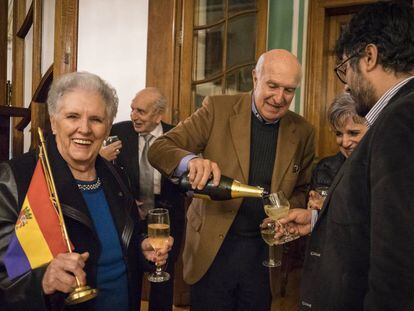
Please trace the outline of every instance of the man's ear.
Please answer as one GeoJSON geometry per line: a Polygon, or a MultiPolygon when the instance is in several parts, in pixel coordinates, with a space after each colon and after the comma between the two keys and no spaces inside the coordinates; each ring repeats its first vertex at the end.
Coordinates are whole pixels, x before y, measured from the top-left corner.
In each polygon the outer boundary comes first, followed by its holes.
{"type": "Polygon", "coordinates": [[[256,87],[257,81],[257,76],[256,69],[253,69],[252,71],[253,85],[253,89],[257,88],[256,87]]]}
{"type": "Polygon", "coordinates": [[[368,44],[365,48],[365,55],[363,58],[364,63],[365,61],[366,70],[367,72],[371,71],[376,68],[376,67],[378,64],[378,49],[376,45],[374,44],[368,44]]]}
{"type": "Polygon", "coordinates": [[[159,124],[162,120],[163,114],[159,113],[156,119],[156,123],[159,124]]]}

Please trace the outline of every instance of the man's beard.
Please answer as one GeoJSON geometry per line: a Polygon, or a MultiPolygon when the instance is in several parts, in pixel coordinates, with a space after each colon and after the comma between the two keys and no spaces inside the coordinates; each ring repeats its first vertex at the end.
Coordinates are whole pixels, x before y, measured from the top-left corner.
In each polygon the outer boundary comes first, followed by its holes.
{"type": "Polygon", "coordinates": [[[371,83],[365,79],[359,71],[354,76],[354,80],[351,87],[349,84],[350,89],[350,93],[353,98],[355,102],[355,106],[357,114],[363,117],[369,112],[376,102],[375,93],[374,89],[371,83]]]}

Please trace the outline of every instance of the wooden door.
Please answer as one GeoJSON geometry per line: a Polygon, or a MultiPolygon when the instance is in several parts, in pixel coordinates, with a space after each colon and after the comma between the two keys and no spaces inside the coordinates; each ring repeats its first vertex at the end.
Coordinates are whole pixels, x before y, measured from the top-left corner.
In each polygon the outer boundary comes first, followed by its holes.
{"type": "Polygon", "coordinates": [[[204,97],[208,95],[229,94],[251,91],[253,85],[251,72],[255,65],[257,59],[266,49],[267,9],[268,5],[267,0],[199,0],[195,1],[184,1],[183,12],[183,19],[182,56],[180,68],[179,103],[179,118],[183,119],[199,108],[204,97]]]}
{"type": "MultiPolygon", "coordinates": [[[[149,5],[147,57],[146,85],[158,87],[166,96],[169,107],[165,121],[175,124],[189,116],[199,105],[204,95],[212,95],[216,93],[225,94],[250,90],[253,86],[251,80],[251,71],[259,55],[266,50],[267,32],[267,16],[268,0],[150,0],[149,5]],[[240,41],[240,36],[233,30],[238,27],[245,29],[250,41],[247,46],[245,38],[240,41]],[[234,46],[244,56],[236,61],[232,56],[235,50],[231,51],[234,46]],[[239,42],[246,43],[244,49],[237,46],[239,42]],[[229,44],[229,33],[233,34],[233,41],[229,44]],[[202,71],[196,64],[202,64],[202,71]],[[213,48],[212,43],[218,43],[213,48]]],[[[189,304],[189,289],[182,279],[182,260],[176,263],[176,270],[174,284],[174,304],[183,305],[189,304]]]]}
{"type": "MultiPolygon", "coordinates": [[[[45,104],[37,101],[33,96],[37,91],[42,79],[41,70],[42,20],[42,8],[43,2],[40,0],[34,0],[28,3],[30,5],[27,10],[25,1],[13,1],[13,47],[12,90],[12,106],[15,108],[20,107],[21,110],[25,105],[26,97],[31,99],[27,104],[27,114],[22,118],[13,118],[13,156],[20,155],[23,151],[23,131],[30,122],[31,124],[31,148],[37,147],[38,142],[37,131],[37,127],[45,128],[45,120],[44,116],[46,112],[45,104]],[[26,64],[31,64],[31,68],[25,68],[26,64]],[[32,51],[31,55],[26,53],[27,50],[32,51]],[[28,89],[24,86],[29,85],[28,89]],[[27,35],[31,32],[31,36],[27,35]]],[[[30,134],[29,130],[26,135],[30,134]]]]}
{"type": "MultiPolygon", "coordinates": [[[[30,131],[26,134],[31,136],[30,148],[36,148],[39,143],[37,132],[38,127],[48,130],[50,126],[47,113],[46,104],[47,92],[54,76],[76,70],[77,40],[78,0],[58,0],[53,7],[55,22],[55,36],[52,48],[53,48],[54,62],[42,75],[42,33],[44,0],[23,1],[16,0],[8,2],[11,6],[13,11],[12,20],[13,35],[12,44],[12,89],[11,104],[5,101],[6,94],[4,90],[5,86],[4,71],[0,72],[0,116],[9,120],[12,125],[12,156],[14,157],[23,153],[23,131],[30,123],[30,131]],[[26,53],[29,49],[32,53],[26,53]],[[30,68],[25,68],[29,64],[30,68]]],[[[5,16],[4,12],[7,11],[7,0],[1,0],[1,7],[0,37],[4,36],[4,23],[9,16],[5,16]]],[[[7,56],[4,52],[4,39],[0,39],[0,65],[7,63],[7,56]]],[[[0,141],[0,149],[4,158],[4,150],[8,150],[8,139],[0,141]]],[[[6,67],[0,66],[2,69],[6,67]]]]}
{"type": "Polygon", "coordinates": [[[326,118],[326,113],[329,106],[336,95],[343,91],[344,86],[335,75],[334,70],[337,61],[334,52],[334,46],[343,26],[349,21],[352,15],[357,12],[365,5],[369,3],[376,2],[375,0],[311,0],[309,8],[307,50],[307,61],[305,91],[305,99],[304,114],[305,118],[315,126],[316,132],[316,154],[318,159],[338,152],[338,148],[326,118]]]}
{"type": "Polygon", "coordinates": [[[323,157],[334,154],[338,152],[338,146],[336,142],[334,134],[327,119],[327,111],[334,98],[339,94],[344,91],[344,85],[337,77],[333,69],[336,65],[336,58],[334,54],[335,43],[341,32],[342,27],[348,23],[351,17],[350,13],[345,15],[332,15],[327,17],[328,30],[327,41],[327,48],[326,59],[327,63],[326,72],[326,100],[320,103],[319,137],[318,141],[319,147],[319,153],[320,157],[323,157]]]}
{"type": "Polygon", "coordinates": [[[8,0],[0,0],[0,157],[0,161],[7,160],[9,153],[9,127],[10,121],[8,116],[4,116],[1,112],[2,109],[8,106],[7,82],[7,46],[8,42],[7,38],[8,26],[8,0]]]}
{"type": "Polygon", "coordinates": [[[147,86],[155,86],[161,89],[168,101],[169,107],[169,112],[165,119],[175,124],[187,117],[197,109],[204,95],[223,94],[246,91],[252,89],[251,71],[259,55],[266,50],[267,16],[268,0],[176,0],[172,1],[152,0],[149,3],[149,15],[147,53],[147,86]]]}

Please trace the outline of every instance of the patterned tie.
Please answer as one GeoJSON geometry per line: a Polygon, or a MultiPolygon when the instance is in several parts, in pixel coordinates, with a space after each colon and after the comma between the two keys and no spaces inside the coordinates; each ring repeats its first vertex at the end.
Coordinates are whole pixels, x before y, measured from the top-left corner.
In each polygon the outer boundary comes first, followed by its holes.
{"type": "Polygon", "coordinates": [[[154,168],[150,164],[147,156],[148,150],[150,146],[150,142],[153,137],[154,136],[150,134],[146,134],[148,135],[143,136],[145,141],[144,147],[142,152],[140,161],[139,166],[139,178],[140,196],[140,200],[144,203],[141,207],[141,212],[142,210],[144,216],[146,216],[149,210],[154,208],[154,168]]]}

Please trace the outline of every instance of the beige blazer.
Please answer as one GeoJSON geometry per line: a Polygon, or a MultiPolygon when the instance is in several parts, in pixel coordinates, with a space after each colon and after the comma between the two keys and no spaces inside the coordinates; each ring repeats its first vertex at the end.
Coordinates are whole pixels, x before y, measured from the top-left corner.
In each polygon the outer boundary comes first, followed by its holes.
{"type": "MultiPolygon", "coordinates": [[[[172,175],[182,158],[191,153],[197,154],[201,153],[204,158],[217,162],[223,174],[238,180],[243,183],[248,183],[250,152],[251,118],[251,93],[245,93],[234,95],[225,95],[206,97],[201,108],[165,135],[155,141],[149,151],[149,159],[152,165],[166,175],[172,175]]],[[[183,254],[184,274],[184,280],[191,285],[197,282],[206,272],[212,263],[230,227],[241,204],[242,199],[237,199],[226,201],[212,201],[197,199],[193,199],[187,213],[187,222],[185,246],[183,254]]],[[[290,199],[292,207],[305,207],[305,201],[307,190],[307,186],[310,180],[312,163],[314,156],[314,131],[311,125],[298,115],[289,111],[280,121],[276,158],[272,178],[271,191],[283,190],[290,199]]]]}

